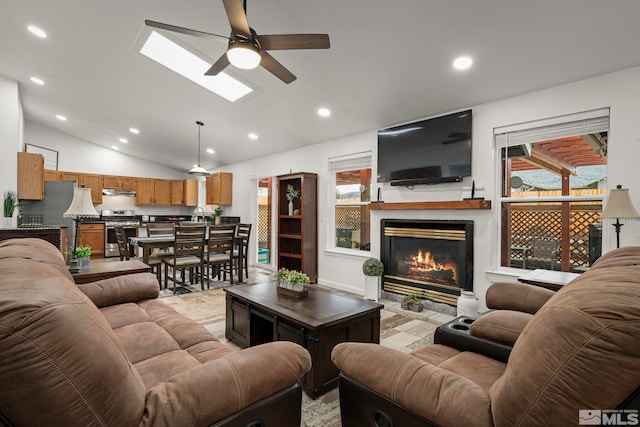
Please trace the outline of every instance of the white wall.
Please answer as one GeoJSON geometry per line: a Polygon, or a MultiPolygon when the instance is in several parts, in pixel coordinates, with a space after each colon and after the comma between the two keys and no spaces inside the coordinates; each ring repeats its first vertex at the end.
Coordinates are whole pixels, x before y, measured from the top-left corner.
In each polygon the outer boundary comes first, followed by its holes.
{"type": "MultiPolygon", "coordinates": [[[[603,76],[481,105],[466,107],[473,109],[473,179],[481,190],[475,193],[493,202],[492,211],[372,211],[372,256],[380,256],[380,218],[452,219],[475,220],[474,287],[481,301],[490,283],[489,278],[502,277],[513,278],[513,270],[499,268],[499,220],[497,164],[493,146],[493,128],[606,107],[610,107],[611,114],[609,140],[608,175],[608,188],[614,188],[617,183],[629,188],[634,205],[640,209],[640,171],[636,161],[640,156],[640,94],[638,90],[640,79],[640,68],[633,68],[603,76]],[[495,274],[496,270],[507,272],[504,276],[495,274]]],[[[368,150],[373,154],[375,170],[377,148],[376,131],[369,132],[229,166],[223,169],[234,174],[234,205],[224,213],[242,216],[244,221],[255,221],[248,213],[255,212],[251,204],[250,192],[255,190],[251,183],[255,178],[302,171],[318,173],[319,177],[319,282],[352,292],[364,294],[364,277],[361,272],[362,257],[327,251],[327,236],[333,236],[333,231],[327,228],[330,198],[333,193],[327,158],[368,150]]],[[[431,186],[416,186],[414,191],[401,187],[382,186],[382,198],[385,202],[408,201],[459,200],[468,196],[472,180],[467,178],[464,182],[431,186]]],[[[626,221],[622,232],[621,245],[640,245],[640,222],[626,221]]],[[[608,222],[603,229],[603,252],[615,249],[615,235],[608,222]]],[[[376,194],[378,183],[371,193],[376,194]]]]}
{"type": "Polygon", "coordinates": [[[23,130],[22,119],[23,115],[18,86],[17,82],[0,75],[0,152],[2,152],[2,157],[0,171],[0,194],[3,196],[6,191],[17,191],[17,152],[22,150],[22,134],[23,130]]]}

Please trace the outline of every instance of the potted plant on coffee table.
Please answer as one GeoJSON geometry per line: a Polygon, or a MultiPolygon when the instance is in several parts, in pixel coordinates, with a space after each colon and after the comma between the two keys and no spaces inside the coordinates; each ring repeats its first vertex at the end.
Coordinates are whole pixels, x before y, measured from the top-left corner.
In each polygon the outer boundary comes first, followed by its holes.
{"type": "Polygon", "coordinates": [[[384,271],[384,265],[378,258],[369,258],[362,264],[362,270],[365,277],[365,293],[364,297],[371,300],[378,301],[378,297],[380,288],[380,278],[384,271]]]}
{"type": "Polygon", "coordinates": [[[90,268],[90,260],[91,250],[90,246],[77,246],[74,257],[73,249],[67,249],[67,255],[72,259],[76,259],[79,270],[84,270],[90,268]]]}

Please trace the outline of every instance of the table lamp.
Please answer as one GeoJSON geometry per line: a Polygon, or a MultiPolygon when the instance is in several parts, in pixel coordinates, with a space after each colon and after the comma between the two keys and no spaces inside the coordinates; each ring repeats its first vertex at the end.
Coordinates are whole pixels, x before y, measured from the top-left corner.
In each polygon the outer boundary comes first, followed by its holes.
{"type": "Polygon", "coordinates": [[[617,248],[620,248],[620,228],[624,224],[620,223],[620,219],[639,220],[640,216],[633,206],[630,198],[628,189],[622,189],[622,185],[617,185],[617,188],[610,191],[609,197],[606,205],[602,213],[601,218],[609,218],[617,220],[612,224],[615,228],[617,241],[617,248]]]}
{"type": "Polygon", "coordinates": [[[98,218],[99,216],[93,205],[91,195],[91,188],[86,188],[84,186],[74,188],[74,195],[71,204],[68,209],[64,212],[63,217],[72,218],[75,223],[74,245],[72,258],[69,262],[69,268],[70,272],[75,273],[79,271],[76,251],[79,238],[79,225],[83,218],[98,218]]]}

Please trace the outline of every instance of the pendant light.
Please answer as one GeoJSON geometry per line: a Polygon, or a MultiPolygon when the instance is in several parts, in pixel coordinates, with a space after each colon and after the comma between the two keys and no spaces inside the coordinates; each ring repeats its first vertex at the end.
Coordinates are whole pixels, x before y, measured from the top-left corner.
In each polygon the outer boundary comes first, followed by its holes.
{"type": "Polygon", "coordinates": [[[204,123],[200,121],[195,121],[198,126],[198,143],[197,162],[197,166],[194,166],[193,168],[186,172],[186,174],[200,176],[207,176],[211,173],[200,166],[200,130],[204,123]]]}

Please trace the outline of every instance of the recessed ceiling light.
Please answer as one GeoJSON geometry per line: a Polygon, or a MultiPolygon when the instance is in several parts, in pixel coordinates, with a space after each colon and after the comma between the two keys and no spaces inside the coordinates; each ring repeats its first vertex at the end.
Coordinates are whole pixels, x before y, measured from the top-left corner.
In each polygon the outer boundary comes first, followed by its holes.
{"type": "Polygon", "coordinates": [[[136,128],[131,127],[130,129],[129,127],[129,131],[134,134],[138,134],[141,132],[136,128]]]}
{"type": "Polygon", "coordinates": [[[44,85],[44,81],[41,79],[37,77],[31,77],[30,80],[35,83],[39,85],[44,85]]]}
{"type": "Polygon", "coordinates": [[[215,152],[215,150],[210,148],[206,149],[206,152],[210,154],[214,154],[215,152]]]}
{"type": "Polygon", "coordinates": [[[317,112],[320,116],[324,117],[328,117],[331,115],[331,111],[329,109],[325,108],[319,108],[317,112]]]}
{"type": "Polygon", "coordinates": [[[221,72],[215,76],[205,76],[205,72],[210,68],[211,64],[193,53],[156,32],[152,30],[139,52],[144,55],[199,85],[228,100],[233,102],[252,92],[252,88],[244,84],[225,73],[221,72]]]}
{"type": "Polygon", "coordinates": [[[470,57],[464,56],[455,59],[453,63],[453,67],[458,70],[465,70],[469,68],[470,68],[473,63],[473,61],[470,57]]]}
{"type": "Polygon", "coordinates": [[[45,32],[41,29],[38,27],[33,25],[29,25],[27,28],[30,32],[38,37],[42,38],[46,38],[47,36],[46,32],[45,32]]]}
{"type": "Polygon", "coordinates": [[[258,139],[258,135],[254,133],[250,133],[249,132],[248,137],[253,140],[257,140],[258,139]]]}
{"type": "Polygon", "coordinates": [[[119,151],[119,147],[115,146],[111,146],[112,149],[118,151],[119,151]]]}
{"type": "Polygon", "coordinates": [[[119,140],[120,142],[125,144],[128,143],[128,140],[124,138],[119,138],[119,140]]]}
{"type": "Polygon", "coordinates": [[[67,121],[67,118],[64,116],[59,114],[55,116],[57,117],[56,118],[61,121],[67,121]]]}

